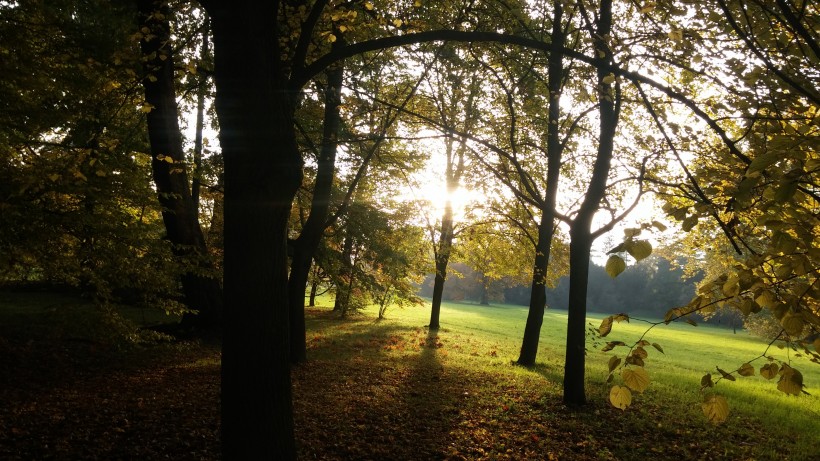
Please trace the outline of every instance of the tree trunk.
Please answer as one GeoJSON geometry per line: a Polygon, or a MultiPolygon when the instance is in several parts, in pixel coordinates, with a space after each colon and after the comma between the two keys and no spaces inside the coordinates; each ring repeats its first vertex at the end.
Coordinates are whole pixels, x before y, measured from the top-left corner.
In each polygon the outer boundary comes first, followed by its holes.
{"type": "Polygon", "coordinates": [[[598,58],[596,59],[600,123],[599,132],[599,143],[592,174],[583,202],[575,219],[570,228],[570,285],[563,400],[567,405],[582,405],[586,403],[584,386],[585,364],[586,302],[591,246],[594,239],[591,230],[592,221],[605,194],[614,146],[614,140],[619,114],[619,105],[614,102],[620,99],[611,83],[605,83],[610,72],[611,52],[602,37],[607,37],[611,30],[612,17],[611,0],[602,0],[596,34],[593,38],[598,58]]]}
{"type": "Polygon", "coordinates": [[[538,229],[538,240],[536,246],[536,257],[534,262],[529,309],[519,357],[517,364],[530,367],[535,365],[546,303],[546,279],[552,244],[563,147],[559,137],[560,107],[560,95],[563,83],[563,56],[561,51],[564,45],[565,39],[562,27],[562,8],[559,2],[555,2],[554,7],[551,49],[548,67],[548,84],[550,95],[548,110],[548,134],[547,145],[548,167],[544,207],[538,229]]]}
{"type": "MultiPolygon", "coordinates": [[[[152,171],[160,202],[163,208],[162,215],[168,239],[173,245],[174,254],[182,258],[193,258],[194,262],[202,268],[211,269],[204,237],[197,215],[197,208],[190,191],[177,110],[174,82],[174,63],[170,41],[169,10],[167,4],[150,0],[139,0],[138,4],[141,23],[151,31],[141,41],[141,52],[146,57],[145,68],[147,74],[143,81],[146,102],[151,110],[147,115],[148,131],[152,154],[152,171]],[[153,14],[161,12],[164,16],[153,14]]],[[[200,312],[196,317],[186,316],[184,324],[206,327],[215,327],[219,325],[222,313],[222,292],[217,279],[188,271],[181,278],[186,305],[200,312]]]]}
{"type": "Polygon", "coordinates": [[[453,234],[453,227],[452,208],[451,201],[448,199],[445,205],[444,215],[442,221],[438,251],[436,253],[435,267],[436,271],[434,283],[429,330],[436,330],[440,328],[440,314],[443,291],[452,244],[453,234]]]}
{"type": "Polygon", "coordinates": [[[343,313],[346,308],[345,289],[348,285],[348,281],[353,275],[353,271],[352,267],[353,239],[351,235],[347,234],[344,239],[341,257],[341,268],[337,278],[336,287],[336,295],[334,301],[334,312],[343,313]]]}
{"type": "Polygon", "coordinates": [[[592,239],[590,235],[589,225],[575,220],[571,232],[570,255],[570,278],[568,316],[563,399],[566,404],[577,405],[582,405],[586,403],[584,386],[585,366],[586,302],[589,267],[589,261],[592,239]]]}
{"type": "Polygon", "coordinates": [[[343,67],[339,64],[327,72],[327,87],[325,91],[325,107],[321,150],[319,154],[315,186],[313,192],[310,214],[303,227],[299,236],[293,243],[293,255],[288,286],[291,328],[291,362],[295,364],[306,361],[305,302],[305,293],[312,260],[326,228],[335,169],[336,154],[340,121],[339,107],[341,102],[341,88],[343,81],[343,67]]]}
{"type": "Polygon", "coordinates": [[[319,283],[318,280],[313,280],[311,283],[310,290],[308,307],[313,307],[315,306],[316,298],[318,290],[319,283]]]}
{"type": "MultiPolygon", "coordinates": [[[[519,357],[517,361],[519,365],[530,367],[535,365],[546,302],[546,275],[550,253],[550,249],[554,231],[554,213],[544,209],[539,227],[539,237],[536,249],[536,256],[534,264],[529,309],[519,357]]],[[[547,188],[553,187],[558,188],[549,184],[547,188]]]]}
{"type": "Polygon", "coordinates": [[[225,161],[224,269],[225,305],[222,356],[222,416],[221,423],[223,458],[230,460],[296,460],[293,423],[288,333],[287,270],[287,229],[292,201],[301,182],[302,166],[293,125],[293,105],[281,65],[277,32],[279,2],[225,1],[212,0],[203,2],[208,9],[213,29],[215,58],[216,108],[220,124],[220,140],[225,161]]]}

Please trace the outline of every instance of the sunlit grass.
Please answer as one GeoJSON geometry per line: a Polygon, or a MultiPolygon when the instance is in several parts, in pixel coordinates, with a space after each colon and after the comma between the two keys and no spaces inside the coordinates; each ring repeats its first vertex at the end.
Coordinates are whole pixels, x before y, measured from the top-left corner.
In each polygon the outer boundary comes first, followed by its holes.
{"type": "MultiPolygon", "coordinates": [[[[565,345],[566,311],[548,310],[544,317],[537,366],[531,370],[511,365],[518,355],[528,309],[520,306],[443,303],[440,328],[436,341],[442,343],[437,356],[444,366],[482,371],[528,381],[545,378],[547,382],[537,381],[545,392],[560,393],[565,345]]],[[[675,425],[677,420],[687,419],[707,425],[700,409],[700,381],[704,374],[711,373],[714,381],[720,376],[715,367],[731,372],[744,363],[760,356],[767,348],[767,342],[743,332],[703,325],[673,324],[654,327],[644,338],[662,346],[664,354],[649,346],[646,368],[653,382],[644,394],[636,396],[634,405],[624,414],[642,412],[641,408],[658,407],[671,420],[654,422],[652,426],[675,425]]],[[[806,390],[811,395],[787,396],[776,389],[777,378],[769,381],[759,376],[738,378],[734,383],[722,379],[713,391],[728,398],[731,414],[727,424],[742,424],[746,421],[755,421],[764,427],[770,440],[759,440],[761,456],[768,452],[775,453],[782,439],[794,444],[792,455],[802,453],[807,460],[814,456],[820,443],[820,366],[795,355],[793,351],[772,346],[767,355],[786,361],[803,373],[806,390]]],[[[385,320],[345,325],[336,322],[326,323],[308,319],[309,341],[312,335],[331,341],[340,335],[361,335],[363,341],[369,338],[367,324],[382,332],[385,338],[393,338],[396,348],[387,344],[381,352],[392,358],[418,355],[420,349],[411,343],[427,339],[425,326],[429,321],[429,305],[422,307],[389,310],[385,320]],[[397,336],[411,330],[413,339],[403,344],[397,336]]],[[[608,359],[614,354],[624,358],[628,349],[621,347],[605,354],[594,346],[594,337],[588,336],[587,393],[590,399],[605,402],[609,387],[606,383],[608,359]]],[[[620,340],[633,345],[650,325],[633,320],[616,324],[607,340],[620,340]]],[[[591,314],[587,320],[596,328],[604,315],[591,314]]],[[[365,318],[376,318],[376,311],[365,310],[362,314],[365,318]]],[[[759,359],[752,364],[757,371],[767,360],[759,359]]],[[[310,352],[329,354],[333,347],[310,352]]],[[[330,300],[320,300],[319,306],[328,305],[330,300]]]]}

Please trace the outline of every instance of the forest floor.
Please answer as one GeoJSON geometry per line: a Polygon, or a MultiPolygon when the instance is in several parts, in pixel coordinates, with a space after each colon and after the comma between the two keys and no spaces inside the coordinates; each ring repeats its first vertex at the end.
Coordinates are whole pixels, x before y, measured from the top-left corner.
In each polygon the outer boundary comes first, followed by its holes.
{"type": "MultiPolygon", "coordinates": [[[[496,359],[489,365],[470,366],[455,356],[493,357],[495,351],[480,343],[472,351],[467,343],[446,340],[420,327],[411,328],[392,323],[374,323],[372,319],[337,320],[325,310],[309,310],[309,362],[293,369],[295,426],[300,460],[644,460],[713,460],[816,459],[811,454],[759,449],[767,435],[764,427],[754,424],[713,426],[700,420],[677,417],[651,402],[621,413],[597,397],[582,409],[566,408],[560,401],[560,371],[547,366],[528,371],[496,359]]],[[[186,341],[125,346],[65,335],[67,330],[43,316],[0,315],[0,460],[219,460],[219,346],[216,342],[186,341]]]]}

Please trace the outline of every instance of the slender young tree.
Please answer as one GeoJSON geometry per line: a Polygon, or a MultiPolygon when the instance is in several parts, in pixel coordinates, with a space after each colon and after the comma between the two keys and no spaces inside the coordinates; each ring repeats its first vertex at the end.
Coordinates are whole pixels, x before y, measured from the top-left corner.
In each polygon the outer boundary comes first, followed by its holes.
{"type": "Polygon", "coordinates": [[[182,282],[186,303],[199,312],[197,316],[186,316],[184,323],[210,328],[219,327],[222,311],[222,291],[217,278],[201,273],[213,266],[208,260],[206,242],[198,219],[198,206],[192,195],[188,176],[176,101],[174,70],[174,59],[169,21],[170,9],[165,1],[139,0],[138,7],[142,28],[149,32],[142,32],[140,44],[145,64],[143,83],[148,112],[146,117],[152,157],[151,165],[167,234],[177,256],[191,259],[190,263],[199,266],[199,270],[191,269],[183,275],[182,282]]]}

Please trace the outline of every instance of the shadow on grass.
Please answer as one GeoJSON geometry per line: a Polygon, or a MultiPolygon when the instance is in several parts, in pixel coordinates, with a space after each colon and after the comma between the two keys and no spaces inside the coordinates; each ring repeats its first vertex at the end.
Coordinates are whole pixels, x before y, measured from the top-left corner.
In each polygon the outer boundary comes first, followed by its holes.
{"type": "Polygon", "coordinates": [[[322,331],[308,333],[309,341],[313,340],[308,362],[294,370],[294,402],[297,438],[300,446],[300,459],[441,459],[447,457],[450,430],[456,425],[465,399],[472,398],[475,393],[472,385],[456,372],[448,369],[443,362],[447,355],[445,344],[437,331],[397,325],[388,321],[361,319],[342,321],[313,317],[309,323],[316,326],[331,322],[336,327],[324,337],[322,331]]]}

